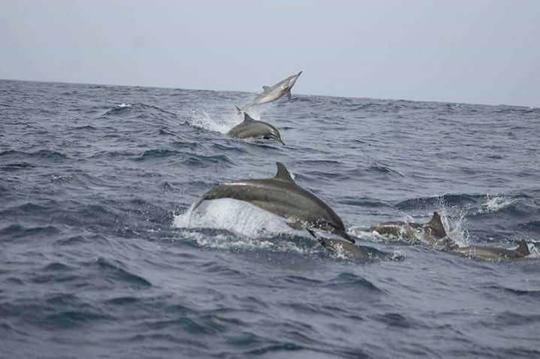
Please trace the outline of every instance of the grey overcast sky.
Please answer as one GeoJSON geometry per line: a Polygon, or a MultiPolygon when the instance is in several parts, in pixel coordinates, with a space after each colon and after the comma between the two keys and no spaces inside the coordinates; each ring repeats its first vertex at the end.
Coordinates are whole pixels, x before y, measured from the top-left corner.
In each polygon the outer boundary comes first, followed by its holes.
{"type": "Polygon", "coordinates": [[[0,78],[9,79],[76,82],[258,92],[262,85],[271,84],[299,70],[305,71],[296,86],[296,93],[324,95],[540,106],[540,0],[369,1],[245,0],[148,1],[2,0],[0,4],[0,78]]]}

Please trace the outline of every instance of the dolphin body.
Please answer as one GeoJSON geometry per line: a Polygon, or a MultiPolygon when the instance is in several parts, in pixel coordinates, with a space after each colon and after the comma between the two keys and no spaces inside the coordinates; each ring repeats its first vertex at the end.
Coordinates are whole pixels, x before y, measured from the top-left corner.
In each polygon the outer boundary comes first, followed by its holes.
{"type": "Polygon", "coordinates": [[[332,253],[345,257],[349,259],[358,260],[366,260],[368,261],[376,259],[390,258],[392,256],[390,254],[383,252],[371,247],[357,245],[344,241],[340,239],[328,238],[318,238],[321,245],[332,253]]]}
{"type": "Polygon", "coordinates": [[[470,258],[490,261],[494,261],[506,259],[516,259],[523,258],[529,255],[530,253],[528,246],[525,240],[521,240],[518,244],[518,247],[514,249],[509,249],[500,247],[484,246],[475,246],[477,245],[463,247],[459,247],[456,245],[450,247],[448,252],[470,258]]]}
{"type": "Polygon", "coordinates": [[[265,179],[250,179],[220,184],[205,193],[193,209],[194,211],[203,201],[225,198],[229,198],[244,201],[287,219],[289,226],[296,229],[307,229],[312,235],[314,230],[326,231],[342,237],[354,244],[354,240],[348,235],[341,219],[331,208],[316,196],[297,185],[286,167],[281,163],[277,161],[277,172],[274,177],[265,179]]]}
{"type": "Polygon", "coordinates": [[[280,133],[278,129],[268,123],[262,121],[258,121],[251,118],[248,114],[244,112],[244,121],[232,128],[228,133],[229,136],[236,138],[255,138],[272,139],[277,141],[284,145],[284,142],[282,141],[280,133]]]}
{"type": "Polygon", "coordinates": [[[298,78],[302,74],[302,70],[299,73],[292,75],[281,81],[271,86],[263,86],[263,92],[256,97],[250,104],[244,106],[243,110],[247,110],[251,107],[271,102],[277,100],[282,97],[286,95],[290,100],[291,96],[291,89],[295,84],[298,78]]]}
{"type": "Polygon", "coordinates": [[[383,236],[392,236],[406,239],[411,242],[421,241],[425,241],[431,244],[435,244],[436,241],[448,236],[445,230],[440,216],[438,212],[434,212],[430,221],[424,224],[403,222],[386,222],[375,225],[369,228],[370,231],[374,231],[383,236]]]}

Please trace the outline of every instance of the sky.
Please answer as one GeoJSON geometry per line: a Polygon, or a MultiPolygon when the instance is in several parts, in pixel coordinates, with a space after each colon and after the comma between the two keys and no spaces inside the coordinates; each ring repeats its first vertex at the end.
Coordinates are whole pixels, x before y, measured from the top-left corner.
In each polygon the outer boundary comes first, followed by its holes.
{"type": "Polygon", "coordinates": [[[301,94],[493,104],[540,106],[540,1],[531,0],[375,1],[239,0],[215,1],[65,0],[1,0],[0,5],[0,79],[70,82],[258,92],[263,85],[270,85],[300,70],[305,71],[292,91],[301,94]]]}

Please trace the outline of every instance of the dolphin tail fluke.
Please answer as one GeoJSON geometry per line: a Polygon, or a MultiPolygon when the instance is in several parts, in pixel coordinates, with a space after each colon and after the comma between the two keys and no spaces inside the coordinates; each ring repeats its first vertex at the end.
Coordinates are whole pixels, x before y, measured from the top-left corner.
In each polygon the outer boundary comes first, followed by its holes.
{"type": "Polygon", "coordinates": [[[530,255],[529,247],[528,246],[526,241],[524,240],[520,240],[522,241],[519,241],[516,251],[519,255],[524,256],[524,257],[530,255]]]}
{"type": "Polygon", "coordinates": [[[442,238],[447,236],[446,230],[444,228],[441,217],[439,213],[435,211],[431,219],[427,224],[428,227],[431,228],[434,233],[432,233],[438,237],[438,238],[442,238]]]}

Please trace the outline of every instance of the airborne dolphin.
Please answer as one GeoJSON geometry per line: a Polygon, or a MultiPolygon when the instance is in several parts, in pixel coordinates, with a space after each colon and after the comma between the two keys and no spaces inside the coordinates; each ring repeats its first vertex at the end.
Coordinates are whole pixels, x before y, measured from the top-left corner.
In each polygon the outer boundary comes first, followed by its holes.
{"type": "Polygon", "coordinates": [[[263,86],[263,92],[256,97],[250,104],[244,106],[243,111],[251,107],[274,101],[286,95],[287,95],[290,100],[291,96],[291,89],[295,84],[298,78],[302,74],[302,70],[299,73],[292,75],[281,81],[271,86],[263,86]]]}
{"type": "Polygon", "coordinates": [[[248,114],[244,112],[244,121],[232,128],[228,133],[229,136],[237,138],[254,138],[273,139],[283,144],[279,130],[273,126],[268,123],[262,121],[258,121],[251,118],[248,114]]]}
{"type": "Polygon", "coordinates": [[[440,216],[438,212],[434,212],[430,221],[424,224],[404,222],[385,222],[370,227],[369,230],[374,231],[381,235],[398,237],[413,242],[420,240],[432,244],[436,241],[447,236],[445,229],[440,216]]]}
{"type": "Polygon", "coordinates": [[[194,211],[203,201],[225,198],[229,198],[247,202],[272,213],[287,219],[289,225],[296,229],[308,229],[312,234],[314,230],[321,230],[336,234],[353,243],[355,242],[347,233],[341,218],[326,204],[316,196],[297,185],[283,163],[277,162],[277,173],[274,177],[265,179],[250,179],[220,184],[206,193],[193,208],[194,211]]]}

